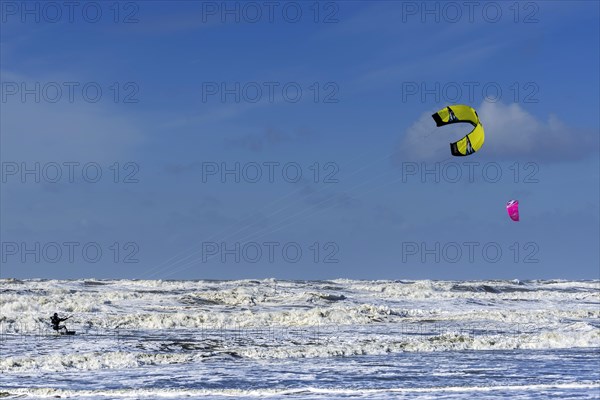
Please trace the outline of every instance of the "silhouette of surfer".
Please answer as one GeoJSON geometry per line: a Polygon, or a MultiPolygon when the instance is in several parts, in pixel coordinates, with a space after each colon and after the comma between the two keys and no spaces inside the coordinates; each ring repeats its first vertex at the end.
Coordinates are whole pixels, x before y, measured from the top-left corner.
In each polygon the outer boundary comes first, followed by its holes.
{"type": "Polygon", "coordinates": [[[71,316],[64,318],[59,318],[58,313],[53,313],[55,314],[51,317],[51,321],[53,329],[54,330],[58,332],[62,330],[63,330],[64,333],[68,332],[66,325],[60,325],[60,323],[65,321],[72,317],[69,317],[71,316]]]}

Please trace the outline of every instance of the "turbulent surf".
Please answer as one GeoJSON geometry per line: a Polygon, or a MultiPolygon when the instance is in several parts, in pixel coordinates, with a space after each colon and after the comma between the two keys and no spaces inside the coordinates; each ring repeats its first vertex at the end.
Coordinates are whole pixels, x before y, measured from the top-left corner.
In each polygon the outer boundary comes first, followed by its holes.
{"type": "Polygon", "coordinates": [[[64,281],[26,280],[0,280],[0,354],[0,386],[7,397],[150,398],[162,397],[221,398],[346,398],[357,397],[385,399],[431,397],[458,398],[504,398],[508,397],[549,398],[559,393],[568,397],[594,398],[600,388],[598,369],[600,342],[600,281],[286,281],[264,280],[226,281],[170,281],[90,280],[64,281]],[[77,330],[75,336],[58,336],[48,324],[48,316],[55,312],[73,314],[69,329],[77,330]]]}

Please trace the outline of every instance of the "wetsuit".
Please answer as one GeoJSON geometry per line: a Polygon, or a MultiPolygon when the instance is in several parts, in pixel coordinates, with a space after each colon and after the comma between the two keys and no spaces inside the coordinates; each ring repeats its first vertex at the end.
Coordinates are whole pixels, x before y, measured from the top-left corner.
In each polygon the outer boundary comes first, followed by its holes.
{"type": "Polygon", "coordinates": [[[55,315],[51,317],[51,321],[53,329],[53,330],[58,331],[63,328],[66,332],[67,329],[65,325],[60,325],[60,322],[66,321],[68,318],[60,318],[56,315],[55,315]]]}

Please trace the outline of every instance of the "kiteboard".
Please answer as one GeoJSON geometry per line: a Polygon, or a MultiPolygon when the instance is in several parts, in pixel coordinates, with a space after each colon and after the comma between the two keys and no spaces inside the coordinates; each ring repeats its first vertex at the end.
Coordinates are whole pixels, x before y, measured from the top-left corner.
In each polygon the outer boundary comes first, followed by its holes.
{"type": "Polygon", "coordinates": [[[60,331],[60,335],[75,335],[75,331],[60,331]]]}

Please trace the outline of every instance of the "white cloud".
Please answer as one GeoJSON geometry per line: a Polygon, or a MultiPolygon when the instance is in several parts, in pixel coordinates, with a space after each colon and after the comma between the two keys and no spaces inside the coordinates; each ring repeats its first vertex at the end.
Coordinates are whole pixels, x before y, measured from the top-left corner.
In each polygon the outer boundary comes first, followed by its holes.
{"type": "MultiPolygon", "coordinates": [[[[598,135],[591,131],[577,130],[568,126],[552,114],[546,121],[539,120],[517,104],[506,104],[484,101],[477,109],[479,115],[485,130],[485,144],[479,152],[479,157],[507,160],[527,157],[533,160],[563,161],[583,158],[598,150],[598,135]]],[[[469,125],[459,124],[436,128],[431,116],[436,110],[432,110],[423,114],[410,126],[402,139],[396,155],[396,159],[413,161],[422,160],[440,160],[450,157],[449,143],[457,140],[471,130],[469,125]]]]}

